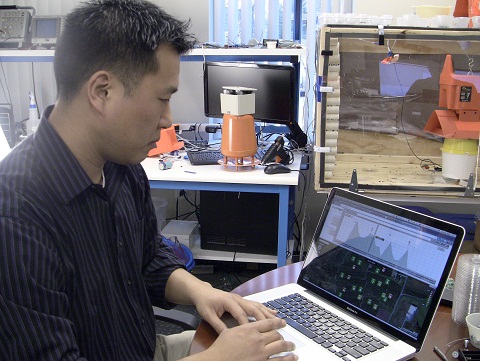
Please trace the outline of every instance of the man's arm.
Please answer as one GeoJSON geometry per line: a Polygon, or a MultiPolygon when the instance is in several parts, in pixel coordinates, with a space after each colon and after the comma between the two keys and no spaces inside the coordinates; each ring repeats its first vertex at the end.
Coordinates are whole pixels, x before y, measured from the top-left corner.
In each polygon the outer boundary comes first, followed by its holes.
{"type": "Polygon", "coordinates": [[[286,355],[275,359],[279,361],[293,361],[299,359],[292,352],[295,346],[292,342],[285,341],[276,330],[286,325],[285,321],[275,317],[275,313],[260,303],[246,300],[238,295],[215,289],[208,284],[198,279],[183,269],[178,269],[172,273],[168,280],[166,291],[167,300],[175,303],[194,304],[202,317],[219,333],[219,337],[211,347],[202,353],[187,357],[184,361],[222,361],[228,354],[228,359],[234,361],[266,361],[271,356],[283,352],[290,352],[286,355]],[[226,311],[239,321],[240,326],[229,329],[220,318],[226,311]],[[248,316],[253,316],[258,322],[249,322],[248,316]]]}

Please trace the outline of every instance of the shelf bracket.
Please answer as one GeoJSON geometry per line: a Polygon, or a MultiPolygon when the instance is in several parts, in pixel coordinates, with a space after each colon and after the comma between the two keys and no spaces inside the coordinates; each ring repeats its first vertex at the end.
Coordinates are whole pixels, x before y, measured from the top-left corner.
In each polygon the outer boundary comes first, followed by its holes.
{"type": "Polygon", "coordinates": [[[474,186],[473,177],[473,173],[471,173],[469,177],[467,185],[465,191],[464,196],[467,197],[474,197],[474,186]]]}
{"type": "Polygon", "coordinates": [[[357,173],[356,169],[353,169],[351,178],[349,187],[349,191],[356,192],[358,192],[358,188],[357,173]]]}

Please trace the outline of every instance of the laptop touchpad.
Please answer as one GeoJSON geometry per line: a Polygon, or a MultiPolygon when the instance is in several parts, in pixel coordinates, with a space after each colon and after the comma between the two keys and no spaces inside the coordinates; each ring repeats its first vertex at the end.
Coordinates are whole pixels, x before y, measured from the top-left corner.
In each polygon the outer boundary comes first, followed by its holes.
{"type": "Polygon", "coordinates": [[[281,334],[284,339],[284,340],[293,342],[296,345],[296,349],[300,349],[299,348],[304,346],[304,343],[299,340],[300,339],[295,338],[292,334],[288,333],[285,329],[278,329],[277,331],[281,334]]]}

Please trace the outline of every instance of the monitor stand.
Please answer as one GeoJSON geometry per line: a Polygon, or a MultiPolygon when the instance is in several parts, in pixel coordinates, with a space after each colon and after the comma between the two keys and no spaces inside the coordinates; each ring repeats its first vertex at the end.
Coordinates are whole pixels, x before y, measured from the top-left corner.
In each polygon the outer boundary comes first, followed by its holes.
{"type": "Polygon", "coordinates": [[[288,123],[288,127],[291,133],[286,135],[286,136],[289,141],[291,146],[296,149],[299,148],[304,148],[306,145],[308,140],[306,135],[296,122],[288,123]]]}

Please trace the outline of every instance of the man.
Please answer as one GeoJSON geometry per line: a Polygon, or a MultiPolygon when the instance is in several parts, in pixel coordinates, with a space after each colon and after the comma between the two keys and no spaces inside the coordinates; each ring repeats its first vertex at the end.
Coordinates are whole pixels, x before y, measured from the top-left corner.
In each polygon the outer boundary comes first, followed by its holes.
{"type": "MultiPolygon", "coordinates": [[[[14,149],[0,164],[0,352],[2,360],[94,360],[123,361],[176,360],[186,356],[185,360],[266,360],[272,355],[293,350],[294,344],[283,340],[276,330],[285,324],[263,305],[245,300],[238,296],[215,289],[188,273],[169,249],[159,240],[148,180],[139,163],[155,145],[161,129],[171,126],[169,100],[178,88],[180,55],[192,48],[195,39],[187,33],[188,25],[169,16],[149,2],[138,0],[93,0],[82,5],[67,16],[65,26],[56,48],[54,67],[58,91],[57,104],[46,109],[37,131],[14,149]],[[168,308],[173,303],[194,304],[201,316],[220,333],[212,347],[200,354],[187,356],[192,336],[171,340],[155,336],[152,304],[168,308]],[[219,317],[229,311],[242,325],[228,330],[219,317]],[[253,316],[258,322],[249,323],[246,316],[253,316]]],[[[291,353],[277,360],[290,361],[297,359],[291,353]]]]}

